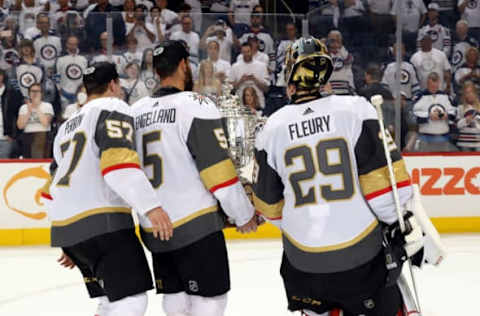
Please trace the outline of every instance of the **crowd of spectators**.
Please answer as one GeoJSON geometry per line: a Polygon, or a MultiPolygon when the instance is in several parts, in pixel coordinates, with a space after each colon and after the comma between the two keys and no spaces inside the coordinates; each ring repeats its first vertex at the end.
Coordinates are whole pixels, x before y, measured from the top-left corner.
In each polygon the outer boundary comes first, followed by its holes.
{"type": "Polygon", "coordinates": [[[222,84],[230,82],[242,103],[260,115],[269,115],[287,103],[283,63],[288,46],[300,36],[303,19],[308,20],[308,32],[326,42],[335,65],[330,82],[322,88],[322,94],[361,95],[368,98],[374,94],[383,94],[385,102],[387,126],[394,132],[394,108],[396,99],[401,98],[401,144],[404,151],[480,151],[480,70],[478,44],[480,40],[480,0],[309,0],[309,12],[305,15],[279,16],[265,10],[269,1],[249,0],[189,0],[179,1],[153,0],[0,0],[0,157],[46,158],[50,156],[52,140],[58,125],[76,112],[87,99],[82,83],[82,74],[89,64],[110,59],[118,66],[125,102],[132,104],[144,96],[152,95],[161,80],[153,69],[153,46],[164,39],[183,40],[190,52],[190,62],[195,82],[194,90],[214,98],[222,94],[222,84]],[[396,68],[395,57],[398,49],[402,55],[400,90],[396,89],[396,68]],[[395,44],[396,18],[402,12],[402,45],[395,44]]]}

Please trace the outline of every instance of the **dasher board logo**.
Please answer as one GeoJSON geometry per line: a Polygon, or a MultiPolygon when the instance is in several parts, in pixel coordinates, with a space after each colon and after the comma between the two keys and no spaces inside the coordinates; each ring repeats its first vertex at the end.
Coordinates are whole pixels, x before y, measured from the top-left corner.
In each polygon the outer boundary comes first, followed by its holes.
{"type": "Polygon", "coordinates": [[[82,77],[83,73],[82,69],[79,65],[75,64],[71,64],[66,67],[66,73],[67,77],[71,80],[78,80],[82,77]]]}
{"type": "Polygon", "coordinates": [[[31,72],[26,72],[20,75],[20,83],[23,88],[27,88],[27,89],[36,82],[36,78],[34,74],[31,72]]]}
{"type": "Polygon", "coordinates": [[[47,44],[42,47],[40,52],[42,58],[48,61],[54,60],[57,57],[58,53],[56,47],[50,44],[47,44]]]}

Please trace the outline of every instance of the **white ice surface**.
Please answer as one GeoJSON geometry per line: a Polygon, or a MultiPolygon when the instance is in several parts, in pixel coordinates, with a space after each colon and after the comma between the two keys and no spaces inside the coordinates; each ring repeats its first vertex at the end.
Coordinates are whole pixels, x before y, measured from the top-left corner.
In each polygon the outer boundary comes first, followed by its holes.
{"type": "MultiPolygon", "coordinates": [[[[0,248],[0,316],[53,316],[57,315],[82,316],[93,316],[97,301],[89,299],[85,290],[80,273],[76,270],[65,270],[56,263],[60,250],[43,247],[22,247],[20,248],[0,248]]],[[[424,316],[480,315],[479,301],[480,285],[480,235],[444,235],[444,240],[450,255],[439,268],[427,266],[421,271],[416,270],[416,274],[424,316]]],[[[232,284],[226,316],[272,316],[293,315],[286,310],[286,301],[279,270],[281,255],[281,243],[277,240],[271,241],[236,241],[228,243],[232,284]]],[[[151,291],[149,296],[148,316],[162,316],[161,297],[156,295],[151,291]]]]}

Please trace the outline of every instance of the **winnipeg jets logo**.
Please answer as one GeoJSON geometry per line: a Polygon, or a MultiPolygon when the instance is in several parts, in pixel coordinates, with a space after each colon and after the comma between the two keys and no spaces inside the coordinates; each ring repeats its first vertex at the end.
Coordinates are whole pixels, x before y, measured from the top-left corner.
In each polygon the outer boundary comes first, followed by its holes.
{"type": "Polygon", "coordinates": [[[477,7],[477,0],[469,0],[467,6],[470,9],[476,9],[477,7]]]}
{"type": "Polygon", "coordinates": [[[343,58],[338,57],[334,57],[333,60],[334,67],[334,71],[338,71],[342,69],[344,66],[344,62],[343,58]]]}
{"type": "Polygon", "coordinates": [[[80,66],[75,64],[69,64],[66,69],[66,73],[67,77],[71,80],[77,80],[81,78],[82,74],[82,70],[80,66]]]}
{"type": "Polygon", "coordinates": [[[201,105],[205,104],[208,105],[210,104],[211,100],[208,96],[202,94],[196,93],[192,93],[190,96],[193,100],[198,102],[201,105]]]}
{"type": "Polygon", "coordinates": [[[410,75],[409,72],[403,69],[401,71],[401,84],[405,84],[409,83],[410,79],[410,75]]]}
{"type": "Polygon", "coordinates": [[[452,64],[456,66],[460,64],[463,59],[463,55],[461,51],[457,50],[454,54],[452,58],[452,64]]]}
{"type": "Polygon", "coordinates": [[[28,88],[37,81],[33,73],[29,72],[25,72],[27,73],[23,73],[20,77],[20,82],[21,86],[25,88],[28,88]]]}
{"type": "Polygon", "coordinates": [[[55,59],[57,56],[57,50],[54,45],[48,44],[41,48],[41,54],[42,58],[49,61],[55,59]]]}
{"type": "Polygon", "coordinates": [[[439,36],[438,32],[435,30],[430,30],[426,33],[428,33],[432,40],[432,42],[436,42],[438,40],[439,36]]]}

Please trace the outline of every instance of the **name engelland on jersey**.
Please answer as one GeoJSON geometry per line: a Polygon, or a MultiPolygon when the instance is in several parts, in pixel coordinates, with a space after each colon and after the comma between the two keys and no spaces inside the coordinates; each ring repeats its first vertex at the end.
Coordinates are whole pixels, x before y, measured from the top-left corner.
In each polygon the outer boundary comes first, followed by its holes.
{"type": "Polygon", "coordinates": [[[299,122],[293,124],[289,124],[288,127],[291,141],[295,138],[301,138],[310,136],[315,134],[324,133],[328,133],[332,132],[330,122],[334,123],[333,122],[333,117],[332,119],[329,115],[321,116],[299,122]]]}
{"type": "Polygon", "coordinates": [[[157,109],[153,111],[147,112],[135,117],[135,129],[145,128],[153,124],[160,123],[175,123],[176,119],[176,108],[170,108],[168,109],[157,109]]]}

